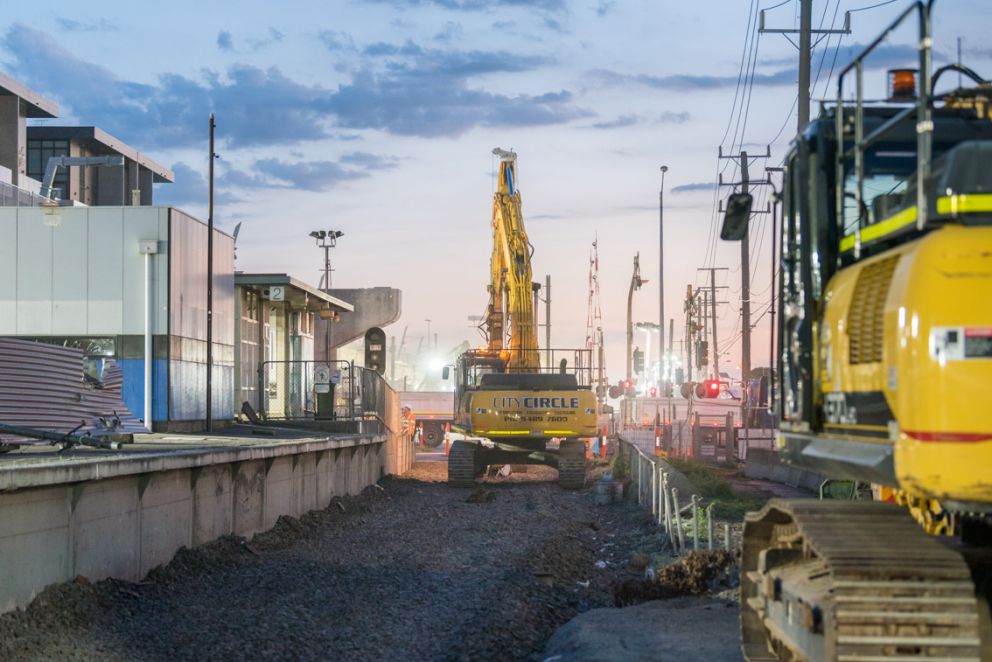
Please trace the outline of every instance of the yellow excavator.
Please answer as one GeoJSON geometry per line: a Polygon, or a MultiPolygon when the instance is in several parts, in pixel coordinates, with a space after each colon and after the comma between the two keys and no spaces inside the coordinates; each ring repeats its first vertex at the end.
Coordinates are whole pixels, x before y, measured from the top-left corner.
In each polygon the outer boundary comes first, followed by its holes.
{"type": "Polygon", "coordinates": [[[580,489],[585,481],[585,442],[581,440],[597,434],[597,401],[591,389],[591,364],[587,350],[544,350],[546,364],[542,367],[536,332],[531,260],[533,251],[523,223],[520,192],[517,186],[515,152],[493,149],[500,162],[492,215],[493,240],[488,305],[484,323],[487,346],[461,354],[455,368],[456,428],[466,437],[452,443],[448,460],[448,484],[468,487],[492,465],[541,464],[558,468],[560,486],[567,489],[580,489]]]}
{"type": "MultiPolygon", "coordinates": [[[[913,3],[840,74],[836,106],[826,109],[797,136],[786,159],[778,266],[781,315],[777,329],[776,412],[779,418],[779,447],[786,461],[840,481],[826,483],[820,500],[775,500],[745,518],[742,558],[741,619],[743,650],[748,660],[984,660],[992,656],[989,602],[992,595],[992,177],[992,85],[965,66],[951,64],[932,72],[931,1],[913,3]],[[913,21],[919,52],[919,68],[889,71],[890,97],[885,103],[867,103],[862,89],[867,57],[905,21],[913,21]],[[951,71],[975,82],[945,94],[933,94],[942,75],[951,71]]],[[[750,207],[747,194],[733,195],[721,234],[728,240],[742,237],[750,207]]]]}

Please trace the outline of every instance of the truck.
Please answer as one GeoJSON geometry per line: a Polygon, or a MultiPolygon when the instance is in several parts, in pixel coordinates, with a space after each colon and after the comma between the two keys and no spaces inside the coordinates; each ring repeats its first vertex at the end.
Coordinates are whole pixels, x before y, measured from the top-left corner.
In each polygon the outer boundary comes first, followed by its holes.
{"type": "Polygon", "coordinates": [[[413,416],[420,442],[424,446],[428,448],[436,448],[443,443],[446,432],[454,422],[454,393],[450,391],[404,391],[400,393],[400,407],[409,407],[413,416]]]}
{"type": "Polygon", "coordinates": [[[455,365],[456,423],[464,438],[454,441],[448,459],[448,483],[453,486],[469,486],[493,464],[541,464],[557,468],[560,487],[579,490],[585,483],[585,440],[597,435],[597,399],[592,389],[591,350],[539,350],[536,332],[531,260],[533,250],[524,227],[521,194],[516,181],[516,153],[497,148],[492,151],[500,160],[491,224],[493,241],[490,262],[489,302],[483,322],[487,342],[485,346],[462,354],[455,365]]]}

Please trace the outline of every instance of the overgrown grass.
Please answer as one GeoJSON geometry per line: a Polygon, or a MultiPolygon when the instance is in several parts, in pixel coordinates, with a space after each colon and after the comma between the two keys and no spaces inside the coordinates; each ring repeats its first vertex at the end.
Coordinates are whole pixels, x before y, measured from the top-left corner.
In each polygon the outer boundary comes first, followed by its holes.
{"type": "Polygon", "coordinates": [[[671,458],[667,460],[674,468],[684,474],[699,490],[701,496],[712,501],[714,505],[713,512],[714,516],[722,519],[741,520],[746,512],[760,509],[765,503],[767,499],[760,495],[735,491],[730,483],[720,475],[719,470],[692,460],[671,458]]]}

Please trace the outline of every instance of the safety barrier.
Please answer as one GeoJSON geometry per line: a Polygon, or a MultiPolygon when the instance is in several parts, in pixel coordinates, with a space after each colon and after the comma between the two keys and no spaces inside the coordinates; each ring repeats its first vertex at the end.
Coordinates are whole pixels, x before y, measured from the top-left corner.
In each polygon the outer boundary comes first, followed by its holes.
{"type": "MultiPolygon", "coordinates": [[[[657,455],[646,453],[636,442],[632,443],[624,432],[620,438],[621,450],[629,466],[632,484],[638,504],[650,511],[657,526],[662,527],[669,538],[673,550],[678,555],[705,548],[711,550],[721,546],[716,536],[711,503],[703,508],[701,497],[693,493],[692,484],[679,472],[657,455]],[[705,513],[705,519],[701,522],[701,513],[705,513]]],[[[735,545],[729,523],[723,523],[722,548],[731,550],[735,545]]]]}

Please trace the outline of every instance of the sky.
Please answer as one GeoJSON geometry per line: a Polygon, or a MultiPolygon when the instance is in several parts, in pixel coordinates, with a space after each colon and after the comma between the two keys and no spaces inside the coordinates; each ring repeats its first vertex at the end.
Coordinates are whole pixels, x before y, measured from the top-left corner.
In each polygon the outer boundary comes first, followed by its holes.
{"type": "MultiPolygon", "coordinates": [[[[486,308],[495,147],[516,150],[526,226],[533,246],[534,280],[552,277],[552,345],[581,347],[586,331],[590,247],[597,236],[608,375],[613,383],[623,375],[627,295],[635,253],[647,282],[634,296],[633,321],[658,321],[660,165],[664,165],[665,318],[675,318],[676,349],[682,337],[685,286],[706,281],[702,267],[718,267],[718,326],[724,366],[739,366],[740,246],[720,243],[714,204],[732,190],[715,182],[737,180],[736,165],[717,153],[772,155],[750,163],[753,180],[780,164],[795,130],[797,51],[784,35],[757,33],[757,8],[766,10],[765,27],[796,28],[797,0],[712,0],[691,3],[666,0],[315,0],[140,3],[99,0],[81,4],[52,0],[41,7],[19,2],[5,8],[0,31],[0,70],[59,103],[60,117],[47,123],[96,125],[174,170],[176,182],[156,187],[156,203],[175,205],[206,219],[208,116],[214,111],[217,123],[216,223],[228,232],[240,221],[236,268],[256,272],[287,272],[316,285],[324,259],[308,234],[318,228],[345,232],[332,254],[334,287],[393,286],[403,291],[403,317],[385,331],[413,343],[432,329],[442,350],[482,338],[469,320],[486,308]]],[[[813,26],[839,28],[850,10],[852,34],[823,36],[813,51],[814,99],[836,96],[835,76],[898,12],[908,0],[813,0],[813,26]]],[[[960,37],[965,62],[984,75],[992,75],[992,52],[984,38],[988,0],[940,0],[935,15],[936,61],[952,61],[960,37]]],[[[752,220],[753,365],[768,365],[770,221],[764,214],[752,220]]],[[[865,89],[881,98],[886,68],[915,64],[909,31],[896,32],[870,61],[865,89]]],[[[769,187],[761,187],[756,203],[762,207],[769,187]]]]}

